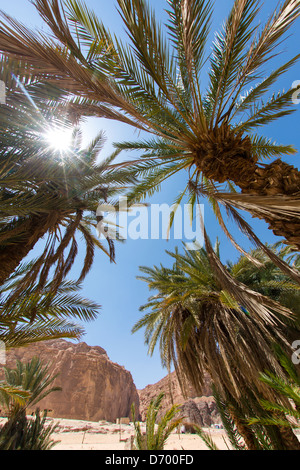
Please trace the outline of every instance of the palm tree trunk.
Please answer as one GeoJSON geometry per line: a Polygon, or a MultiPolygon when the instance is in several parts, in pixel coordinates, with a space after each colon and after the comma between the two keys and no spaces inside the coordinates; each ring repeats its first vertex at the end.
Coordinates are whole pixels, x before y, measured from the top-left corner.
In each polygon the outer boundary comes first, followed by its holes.
{"type": "Polygon", "coordinates": [[[257,447],[255,440],[254,435],[249,426],[245,425],[241,420],[237,414],[232,406],[230,408],[230,413],[233,420],[236,426],[238,432],[242,437],[243,438],[248,450],[258,450],[257,447]]]}
{"type": "Polygon", "coordinates": [[[4,438],[2,442],[3,449],[0,450],[18,450],[21,442],[23,441],[24,432],[27,422],[26,413],[26,409],[20,408],[14,413],[10,415],[7,422],[6,422],[1,430],[2,438],[4,438]]]}
{"type": "MultiPolygon", "coordinates": [[[[220,127],[210,131],[209,135],[203,136],[203,140],[194,151],[194,163],[207,179],[220,183],[227,181],[233,181],[241,190],[242,194],[261,197],[265,196],[269,197],[282,196],[293,198],[293,205],[299,209],[300,205],[300,171],[293,166],[279,159],[267,165],[258,164],[249,136],[244,137],[240,134],[235,134],[227,124],[223,123],[220,127]]],[[[260,211],[258,205],[257,210],[248,209],[252,215],[266,221],[274,234],[285,238],[287,242],[300,249],[300,219],[296,216],[283,214],[279,211],[275,214],[260,211]]]]}
{"type": "Polygon", "coordinates": [[[0,284],[1,286],[16,269],[22,261],[34,247],[37,242],[44,236],[49,228],[49,223],[48,225],[49,217],[46,215],[35,215],[24,221],[23,229],[17,240],[17,242],[0,246],[0,284]]]}

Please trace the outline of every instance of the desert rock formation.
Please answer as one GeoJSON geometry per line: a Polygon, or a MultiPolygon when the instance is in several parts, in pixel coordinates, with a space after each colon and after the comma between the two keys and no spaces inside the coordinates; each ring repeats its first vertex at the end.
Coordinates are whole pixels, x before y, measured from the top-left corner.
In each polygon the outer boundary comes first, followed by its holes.
{"type": "Polygon", "coordinates": [[[146,414],[146,412],[151,400],[161,393],[164,393],[164,397],[162,402],[161,415],[174,404],[181,405],[181,413],[185,418],[184,420],[187,428],[188,423],[195,423],[201,426],[210,426],[214,424],[221,423],[221,420],[217,410],[216,404],[212,396],[211,381],[208,373],[205,377],[205,382],[203,388],[203,394],[200,398],[192,387],[188,387],[186,392],[187,397],[183,396],[175,371],[155,384],[149,385],[139,391],[140,409],[141,416],[144,421],[146,414]]]}
{"type": "Polygon", "coordinates": [[[49,363],[51,374],[59,374],[52,385],[61,387],[63,391],[57,391],[50,394],[37,404],[42,409],[51,409],[49,416],[55,417],[95,421],[103,420],[114,422],[117,418],[130,416],[131,406],[134,402],[137,414],[139,409],[139,397],[131,375],[125,368],[111,361],[103,348],[96,346],[89,346],[85,343],[73,343],[63,340],[56,340],[40,343],[36,343],[24,348],[13,349],[7,352],[7,367],[14,367],[17,359],[26,362],[34,356],[39,356],[43,363],[49,363]]]}

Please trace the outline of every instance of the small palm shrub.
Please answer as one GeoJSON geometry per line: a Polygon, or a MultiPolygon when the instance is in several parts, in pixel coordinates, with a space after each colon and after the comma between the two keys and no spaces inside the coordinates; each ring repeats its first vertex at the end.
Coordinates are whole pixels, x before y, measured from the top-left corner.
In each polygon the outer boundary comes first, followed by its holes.
{"type": "Polygon", "coordinates": [[[20,413],[4,425],[0,431],[0,450],[50,450],[55,446],[56,442],[51,437],[59,425],[50,425],[46,426],[47,411],[44,410],[42,417],[39,408],[35,412],[35,416],[33,419],[25,417],[23,413],[20,413]]]}
{"type": "Polygon", "coordinates": [[[15,368],[4,367],[5,375],[5,381],[0,390],[0,401],[6,409],[8,413],[8,420],[0,430],[0,450],[48,450],[56,444],[49,438],[55,430],[56,426],[45,426],[47,415],[46,409],[41,417],[40,409],[36,408],[34,419],[26,417],[27,406],[34,406],[43,398],[52,392],[62,390],[58,387],[51,386],[56,376],[51,376],[48,364],[44,366],[42,362],[38,357],[34,357],[27,363],[23,363],[18,360],[15,368]],[[11,390],[16,391],[13,393],[6,393],[11,390]],[[19,389],[21,393],[16,393],[19,389]]]}
{"type": "Polygon", "coordinates": [[[25,404],[21,405],[14,400],[7,396],[0,395],[0,399],[8,411],[9,416],[10,418],[17,414],[21,411],[26,412],[26,408],[29,406],[33,407],[50,393],[56,391],[60,391],[61,387],[53,387],[52,385],[57,375],[54,376],[49,373],[49,364],[43,365],[42,361],[36,356],[26,363],[18,360],[15,368],[4,367],[5,377],[5,382],[14,387],[19,387],[29,393],[27,399],[25,399],[25,404]]]}
{"type": "Polygon", "coordinates": [[[135,439],[134,450],[163,450],[166,442],[172,431],[178,427],[182,421],[182,418],[174,419],[179,411],[179,405],[173,405],[160,419],[156,425],[158,415],[164,395],[162,392],[156,398],[151,401],[147,411],[146,420],[146,431],[143,435],[139,422],[136,421],[135,416],[135,408],[133,403],[132,408],[132,414],[135,431],[135,439]]]}

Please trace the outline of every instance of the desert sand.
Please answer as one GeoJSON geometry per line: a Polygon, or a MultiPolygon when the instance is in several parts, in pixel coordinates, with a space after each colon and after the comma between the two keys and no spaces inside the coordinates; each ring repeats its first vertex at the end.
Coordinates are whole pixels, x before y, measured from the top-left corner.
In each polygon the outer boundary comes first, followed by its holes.
{"type": "MultiPolygon", "coordinates": [[[[53,435],[53,439],[58,442],[52,450],[129,450],[130,437],[134,434],[134,428],[132,422],[128,425],[122,424],[122,425],[101,421],[97,423],[93,422],[76,420],[54,419],[49,418],[49,422],[54,423],[58,423],[59,427],[58,431],[53,435]]],[[[169,438],[164,450],[208,450],[201,438],[193,434],[180,434],[174,431],[169,438]]],[[[219,449],[226,450],[230,448],[225,432],[221,429],[207,428],[203,429],[210,434],[219,449]]],[[[144,425],[142,422],[141,426],[142,432],[144,429],[144,425]]]]}
{"type": "MultiPolygon", "coordinates": [[[[79,420],[65,419],[47,418],[48,424],[58,424],[57,432],[52,434],[52,438],[56,443],[52,450],[106,450],[110,451],[119,450],[129,450],[130,446],[130,439],[134,434],[134,427],[132,423],[128,425],[123,424],[121,425],[112,423],[105,421],[95,422],[79,420]]],[[[165,450],[175,450],[179,451],[192,450],[209,450],[200,437],[194,434],[180,434],[174,431],[170,436],[165,446],[165,450]]],[[[230,450],[231,446],[223,429],[207,428],[202,428],[210,435],[214,442],[220,450],[230,450]]],[[[4,424],[6,418],[0,418],[0,426],[4,424]]],[[[145,431],[145,425],[141,422],[141,430],[145,431]]],[[[300,428],[296,433],[300,441],[300,428]]]]}

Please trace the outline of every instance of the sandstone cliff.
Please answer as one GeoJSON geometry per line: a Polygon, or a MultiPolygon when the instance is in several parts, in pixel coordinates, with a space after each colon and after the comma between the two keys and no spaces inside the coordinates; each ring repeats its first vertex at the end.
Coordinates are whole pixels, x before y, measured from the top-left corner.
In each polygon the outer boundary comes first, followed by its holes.
{"type": "Polygon", "coordinates": [[[41,343],[36,343],[25,348],[14,349],[7,352],[7,366],[13,368],[17,359],[26,362],[34,356],[39,356],[42,361],[50,364],[50,370],[53,375],[59,374],[52,385],[61,387],[62,391],[53,392],[37,405],[42,409],[48,408],[53,411],[48,416],[62,418],[79,419],[93,421],[104,420],[114,422],[117,418],[130,416],[131,404],[135,402],[135,408],[139,413],[139,397],[131,375],[125,368],[111,361],[108,357],[105,350],[97,346],[90,347],[85,343],[73,343],[63,340],[55,340],[41,343]]]}
{"type": "Polygon", "coordinates": [[[195,423],[201,426],[211,426],[212,424],[221,423],[221,420],[214,400],[212,396],[211,381],[209,375],[206,375],[203,390],[203,394],[200,398],[192,387],[187,387],[187,397],[184,397],[181,391],[179,383],[175,371],[168,376],[165,377],[155,384],[149,385],[139,391],[140,409],[142,420],[145,420],[146,412],[151,400],[159,394],[164,393],[162,404],[161,415],[174,404],[181,405],[181,412],[182,416],[185,416],[185,423],[195,423]]]}

